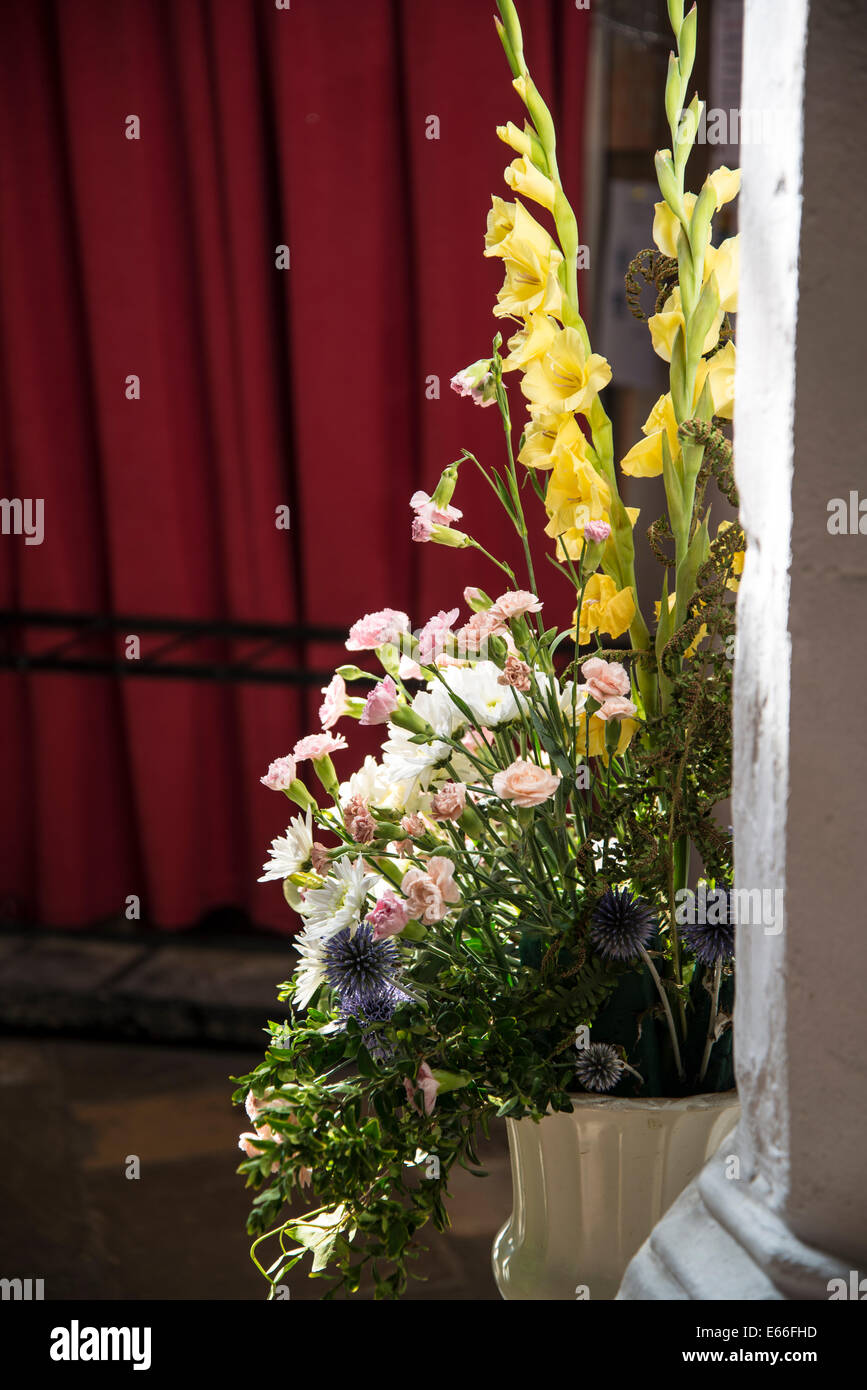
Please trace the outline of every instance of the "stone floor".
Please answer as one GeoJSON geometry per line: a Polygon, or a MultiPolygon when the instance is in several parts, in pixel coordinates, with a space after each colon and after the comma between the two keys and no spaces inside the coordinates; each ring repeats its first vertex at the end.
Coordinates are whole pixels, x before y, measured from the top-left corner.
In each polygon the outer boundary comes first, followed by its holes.
{"type": "MultiPolygon", "coordinates": [[[[244,1225],[250,1197],[236,1173],[238,1132],[247,1125],[242,1111],[232,1107],[230,1076],[246,1073],[260,1056],[259,1051],[78,1040],[62,1037],[0,1036],[0,1277],[43,1278],[46,1299],[262,1299],[264,1284],[249,1259],[244,1225]],[[141,1177],[132,1181],[124,1175],[129,1155],[139,1156],[141,1177]]],[[[480,1181],[457,1169],[453,1183],[452,1228],[447,1234],[425,1233],[430,1250],[416,1266],[429,1282],[410,1284],[410,1300],[485,1300],[498,1298],[490,1267],[491,1240],[511,1209],[510,1178],[504,1129],[500,1129],[482,1154],[490,1176],[480,1181]]],[[[296,1269],[289,1278],[292,1299],[317,1299],[323,1287],[296,1269]]]]}

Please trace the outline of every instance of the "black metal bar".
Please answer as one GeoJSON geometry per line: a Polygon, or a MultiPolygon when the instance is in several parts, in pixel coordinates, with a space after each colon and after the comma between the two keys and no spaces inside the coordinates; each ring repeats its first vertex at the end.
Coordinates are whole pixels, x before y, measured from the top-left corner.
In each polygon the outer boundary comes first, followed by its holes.
{"type": "Polygon", "coordinates": [[[329,671],[318,671],[285,667],[266,668],[227,664],[223,665],[167,664],[150,666],[142,660],[115,661],[109,660],[64,659],[58,660],[23,654],[9,656],[0,654],[0,669],[20,673],[34,671],[89,675],[106,675],[122,677],[149,677],[203,680],[305,685],[320,686],[328,683],[333,673],[329,671]]]}
{"type": "Polygon", "coordinates": [[[185,632],[190,634],[235,637],[254,636],[282,638],[291,643],[308,642],[343,643],[349,626],[343,627],[309,624],[280,624],[271,622],[197,619],[140,615],[91,614],[42,610],[21,610],[16,612],[0,610],[0,627],[75,627],[114,631],[122,630],[136,635],[140,632],[185,632]]]}

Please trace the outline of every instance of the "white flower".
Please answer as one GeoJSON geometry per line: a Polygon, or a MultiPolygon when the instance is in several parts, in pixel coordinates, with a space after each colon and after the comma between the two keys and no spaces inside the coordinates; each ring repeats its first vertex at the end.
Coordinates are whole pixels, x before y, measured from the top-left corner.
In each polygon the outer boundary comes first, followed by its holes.
{"type": "Polygon", "coordinates": [[[391,809],[410,812],[419,809],[422,796],[428,788],[438,764],[448,757],[452,751],[449,745],[439,741],[426,744],[413,743],[408,732],[393,725],[389,725],[389,738],[383,745],[383,767],[389,782],[389,790],[386,799],[381,804],[391,809]]]}
{"type": "Polygon", "coordinates": [[[298,872],[308,864],[312,853],[312,810],[308,808],[306,818],[296,815],[287,829],[285,837],[275,838],[271,844],[271,857],[263,866],[263,874],[258,881],[263,882],[282,880],[298,872]]]}
{"type": "Polygon", "coordinates": [[[565,686],[559,701],[561,710],[570,720],[573,712],[573,699],[574,697],[574,709],[576,714],[584,710],[588,697],[588,692],[586,687],[579,685],[573,697],[574,683],[570,681],[565,686]]]}
{"type": "MultiPolygon", "coordinates": [[[[499,683],[501,671],[492,661],[481,661],[467,668],[450,668],[444,676],[449,688],[469,709],[478,726],[492,728],[518,717],[518,708],[513,687],[499,683]]],[[[436,725],[438,732],[454,733],[456,729],[467,724],[467,720],[440,680],[431,685],[431,696],[436,708],[437,717],[445,724],[450,712],[451,729],[436,725]]]]}
{"type": "Polygon", "coordinates": [[[307,890],[297,909],[306,921],[305,929],[297,939],[295,944],[311,932],[328,939],[347,926],[353,929],[358,925],[366,898],[377,875],[365,871],[363,859],[359,856],[353,860],[343,857],[332,862],[328,876],[321,888],[307,890]]]}
{"type": "Polygon", "coordinates": [[[356,796],[360,796],[366,803],[378,806],[384,805],[390,786],[388,777],[384,769],[373,756],[367,754],[361,767],[339,786],[340,800],[342,804],[356,796]]]}
{"type": "Polygon", "coordinates": [[[296,986],[293,1002],[302,1009],[307,1006],[318,988],[326,981],[326,967],[325,948],[329,937],[307,928],[295,938],[293,944],[301,957],[295,971],[296,986]]]}

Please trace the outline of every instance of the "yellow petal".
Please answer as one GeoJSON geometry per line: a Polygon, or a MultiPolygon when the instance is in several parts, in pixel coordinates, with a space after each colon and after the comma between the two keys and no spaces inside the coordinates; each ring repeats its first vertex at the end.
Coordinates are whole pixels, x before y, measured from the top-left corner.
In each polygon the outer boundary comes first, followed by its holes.
{"type": "Polygon", "coordinates": [[[703,359],[699,364],[696,381],[697,396],[703,387],[706,379],[709,383],[714,414],[724,419],[733,418],[736,351],[734,343],[730,341],[709,359],[703,359]]]}
{"type": "Polygon", "coordinates": [[[633,446],[621,462],[620,467],[623,473],[630,476],[649,477],[659,476],[663,470],[662,441],[662,430],[657,430],[633,446]]]}
{"type": "Polygon", "coordinates": [[[739,194],[741,181],[741,169],[731,170],[726,166],[722,166],[709,175],[708,181],[714,189],[716,200],[716,206],[717,212],[725,204],[733,200],[739,194]]]}
{"type": "Polygon", "coordinates": [[[553,456],[559,445],[565,447],[582,456],[586,453],[586,440],[574,416],[569,413],[555,412],[531,418],[527,425],[523,445],[518,455],[518,460],[527,467],[547,470],[553,468],[555,460],[553,456]]]}
{"type": "Polygon", "coordinates": [[[709,246],[706,251],[704,271],[705,282],[711,273],[715,273],[719,292],[721,309],[725,312],[737,312],[739,270],[740,266],[740,237],[736,236],[726,240],[718,247],[709,246]]]}
{"type": "Polygon", "coordinates": [[[541,311],[536,311],[525,321],[525,327],[508,339],[509,354],[503,361],[503,371],[517,368],[524,370],[547,350],[556,334],[559,326],[555,319],[541,311]]]}
{"type": "Polygon", "coordinates": [[[543,206],[549,211],[553,210],[556,193],[553,181],[536,168],[525,155],[512,162],[504,172],[504,178],[509,187],[517,194],[528,197],[543,206]]]}

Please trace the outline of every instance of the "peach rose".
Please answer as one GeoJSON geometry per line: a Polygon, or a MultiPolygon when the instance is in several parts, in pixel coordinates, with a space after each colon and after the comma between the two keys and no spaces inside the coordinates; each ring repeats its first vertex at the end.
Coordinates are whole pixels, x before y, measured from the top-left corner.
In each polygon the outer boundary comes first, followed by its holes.
{"type": "Polygon", "coordinates": [[[533,807],[540,804],[555,794],[559,786],[561,778],[559,774],[554,775],[544,768],[526,759],[518,759],[507,768],[496,773],[492,779],[494,791],[500,798],[511,801],[519,807],[533,807]]]}

